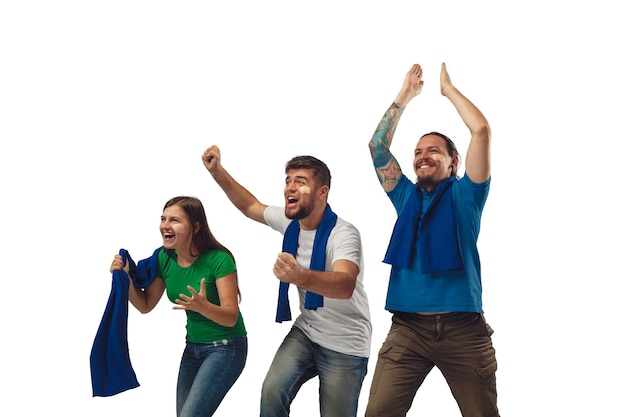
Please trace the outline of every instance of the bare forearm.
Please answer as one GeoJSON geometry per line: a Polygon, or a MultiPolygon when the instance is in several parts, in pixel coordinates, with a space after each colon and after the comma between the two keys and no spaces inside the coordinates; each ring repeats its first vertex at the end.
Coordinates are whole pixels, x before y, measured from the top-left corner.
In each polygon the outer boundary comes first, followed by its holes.
{"type": "Polygon", "coordinates": [[[454,86],[450,85],[446,89],[444,93],[453,105],[470,131],[473,137],[485,138],[488,139],[490,132],[489,125],[486,118],[478,108],[454,86]]]}
{"type": "Polygon", "coordinates": [[[487,180],[490,176],[490,153],[491,131],[487,120],[480,110],[456,88],[451,85],[446,88],[444,93],[452,103],[471,133],[471,137],[467,152],[466,161],[466,173],[472,181],[481,183],[487,180]]]}
{"type": "Polygon", "coordinates": [[[135,287],[131,281],[129,289],[129,300],[132,305],[139,311],[143,314],[148,313],[152,309],[148,309],[147,302],[147,298],[145,293],[139,289],[135,287]]]}
{"type": "Polygon", "coordinates": [[[328,271],[317,271],[301,269],[299,278],[296,284],[298,287],[315,293],[325,297],[341,299],[347,299],[351,298],[353,292],[356,284],[356,277],[346,272],[328,271]]]}
{"type": "Polygon", "coordinates": [[[217,169],[210,171],[213,178],[236,208],[240,210],[246,216],[260,222],[264,222],[262,215],[264,207],[259,202],[256,197],[234,179],[222,166],[217,169]]]}
{"type": "Polygon", "coordinates": [[[129,300],[136,309],[143,314],[148,313],[154,309],[161,297],[163,291],[159,291],[158,285],[154,287],[152,285],[144,290],[143,291],[135,286],[132,280],[129,287],[129,300]]]}
{"type": "Polygon", "coordinates": [[[384,115],[376,129],[375,133],[369,143],[370,152],[375,169],[380,182],[384,189],[388,191],[394,188],[402,174],[401,170],[397,161],[391,152],[390,148],[397,125],[404,109],[398,102],[394,102],[389,108],[384,115]]]}
{"type": "Polygon", "coordinates": [[[238,305],[225,305],[219,306],[211,303],[207,301],[206,305],[205,305],[201,311],[197,311],[202,315],[212,321],[223,326],[232,327],[237,323],[239,312],[238,305]]]}

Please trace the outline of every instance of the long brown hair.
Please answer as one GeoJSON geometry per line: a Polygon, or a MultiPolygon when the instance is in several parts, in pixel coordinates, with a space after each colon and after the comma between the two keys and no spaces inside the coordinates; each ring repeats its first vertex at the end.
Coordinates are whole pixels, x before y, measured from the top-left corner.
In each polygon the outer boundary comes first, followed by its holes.
{"type": "MultiPolygon", "coordinates": [[[[190,254],[193,256],[198,256],[202,253],[217,249],[221,250],[229,254],[235,263],[235,259],[231,251],[218,241],[212,233],[208,224],[207,217],[202,203],[198,198],[189,196],[179,196],[171,199],[165,204],[164,209],[174,205],[181,207],[186,214],[193,228],[194,228],[196,223],[200,226],[198,232],[194,233],[190,245],[190,254]],[[193,253],[196,249],[199,253],[193,253]]],[[[174,249],[165,251],[171,255],[174,249]]],[[[237,284],[238,293],[240,294],[238,285],[237,284]]]]}

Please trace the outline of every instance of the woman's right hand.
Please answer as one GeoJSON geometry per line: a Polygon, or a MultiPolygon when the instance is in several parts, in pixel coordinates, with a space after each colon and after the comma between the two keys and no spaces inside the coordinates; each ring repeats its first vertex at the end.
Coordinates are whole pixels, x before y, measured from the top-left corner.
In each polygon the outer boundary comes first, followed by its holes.
{"type": "Polygon", "coordinates": [[[112,273],[117,270],[122,270],[126,272],[128,274],[130,268],[128,262],[125,265],[124,263],[121,255],[117,254],[116,254],[110,268],[110,272],[112,273]]]}

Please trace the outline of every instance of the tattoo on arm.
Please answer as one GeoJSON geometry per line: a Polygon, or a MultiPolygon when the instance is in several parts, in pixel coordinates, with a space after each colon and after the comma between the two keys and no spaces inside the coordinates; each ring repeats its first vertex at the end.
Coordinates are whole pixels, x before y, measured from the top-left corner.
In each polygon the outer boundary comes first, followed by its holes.
{"type": "Polygon", "coordinates": [[[397,183],[402,174],[401,169],[396,159],[390,151],[391,144],[399,119],[405,109],[394,102],[385,113],[378,126],[369,144],[370,151],[376,172],[380,182],[383,186],[397,183]]]}
{"type": "Polygon", "coordinates": [[[389,184],[393,184],[397,183],[402,174],[402,172],[395,159],[393,157],[388,166],[384,168],[380,168],[376,170],[380,181],[382,185],[389,184]]]}

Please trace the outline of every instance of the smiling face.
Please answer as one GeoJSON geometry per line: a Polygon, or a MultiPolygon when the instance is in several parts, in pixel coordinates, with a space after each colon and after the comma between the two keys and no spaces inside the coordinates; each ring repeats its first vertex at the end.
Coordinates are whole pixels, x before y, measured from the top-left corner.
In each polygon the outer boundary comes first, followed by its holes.
{"type": "Polygon", "coordinates": [[[451,176],[454,167],[458,162],[458,158],[450,156],[447,149],[445,140],[435,135],[426,135],[419,140],[415,149],[413,165],[418,181],[418,185],[429,190],[441,181],[451,176]]]}
{"type": "Polygon", "coordinates": [[[161,217],[160,230],[162,236],[165,249],[174,249],[178,252],[182,251],[186,252],[190,250],[194,230],[185,211],[177,204],[175,204],[165,208],[161,217]]]}
{"type": "Polygon", "coordinates": [[[284,192],[285,202],[285,214],[289,219],[300,220],[310,215],[314,207],[314,194],[317,190],[312,175],[312,171],[308,169],[288,170],[286,178],[284,192]]]}

